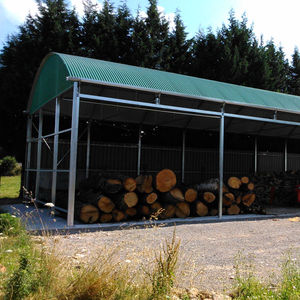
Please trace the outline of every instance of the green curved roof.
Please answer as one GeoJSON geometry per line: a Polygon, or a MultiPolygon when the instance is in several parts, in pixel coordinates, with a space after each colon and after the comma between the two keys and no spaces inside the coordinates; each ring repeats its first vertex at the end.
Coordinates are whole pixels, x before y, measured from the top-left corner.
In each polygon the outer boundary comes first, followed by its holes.
{"type": "Polygon", "coordinates": [[[105,84],[122,86],[126,88],[135,88],[147,90],[164,94],[176,94],[180,96],[219,101],[246,106],[255,106],[282,111],[300,112],[300,97],[292,95],[274,92],[204,79],[172,73],[116,63],[88,58],[57,53],[49,53],[42,62],[33,85],[28,106],[30,113],[34,113],[45,104],[71,87],[73,83],[66,78],[76,78],[79,80],[94,81],[105,84]]]}

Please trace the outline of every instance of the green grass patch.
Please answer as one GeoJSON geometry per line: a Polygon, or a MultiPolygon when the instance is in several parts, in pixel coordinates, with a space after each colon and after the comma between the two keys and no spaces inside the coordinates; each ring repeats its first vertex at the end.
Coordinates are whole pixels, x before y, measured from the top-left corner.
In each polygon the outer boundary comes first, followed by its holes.
{"type": "Polygon", "coordinates": [[[19,175],[17,176],[5,176],[1,177],[0,192],[0,200],[5,198],[5,199],[9,198],[10,199],[18,198],[19,196],[20,187],[21,183],[21,176],[19,175]]]}

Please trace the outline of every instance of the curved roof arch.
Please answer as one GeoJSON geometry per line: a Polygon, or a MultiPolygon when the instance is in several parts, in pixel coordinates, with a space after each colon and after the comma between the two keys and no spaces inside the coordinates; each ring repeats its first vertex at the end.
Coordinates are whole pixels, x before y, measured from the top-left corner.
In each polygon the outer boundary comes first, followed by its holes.
{"type": "Polygon", "coordinates": [[[141,90],[150,91],[157,93],[215,101],[246,106],[296,113],[300,113],[300,97],[291,95],[226,83],[205,79],[167,72],[111,62],[94,59],[58,53],[49,53],[42,62],[35,78],[28,104],[28,110],[31,114],[37,111],[47,103],[67,90],[72,87],[73,81],[81,81],[141,90]]]}

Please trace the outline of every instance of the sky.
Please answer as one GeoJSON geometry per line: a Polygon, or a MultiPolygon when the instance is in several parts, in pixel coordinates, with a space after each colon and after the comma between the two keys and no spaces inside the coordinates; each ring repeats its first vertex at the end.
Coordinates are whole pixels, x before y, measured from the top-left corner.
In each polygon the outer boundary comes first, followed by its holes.
{"type": "MultiPolygon", "coordinates": [[[[237,18],[240,19],[242,14],[245,12],[249,22],[249,25],[253,24],[254,33],[259,38],[262,34],[265,42],[272,38],[277,46],[281,45],[289,60],[296,45],[300,50],[300,38],[299,34],[300,22],[299,12],[300,10],[300,0],[199,0],[158,0],[158,6],[160,11],[169,20],[172,26],[176,10],[179,10],[189,36],[192,37],[200,30],[205,30],[210,26],[214,31],[227,21],[230,9],[234,10],[237,18]]],[[[13,34],[18,32],[18,26],[22,24],[29,12],[33,15],[37,13],[37,6],[34,0],[0,0],[0,49],[1,49],[9,34],[13,34]]],[[[137,8],[140,7],[141,15],[145,17],[145,12],[148,5],[148,0],[127,0],[127,3],[133,15],[136,15],[137,8]]],[[[75,6],[78,13],[82,16],[83,10],[82,0],[69,0],[70,5],[75,6]]],[[[116,7],[123,2],[115,0],[112,2],[116,7]]],[[[98,2],[101,9],[102,0],[92,0],[98,2]]]]}

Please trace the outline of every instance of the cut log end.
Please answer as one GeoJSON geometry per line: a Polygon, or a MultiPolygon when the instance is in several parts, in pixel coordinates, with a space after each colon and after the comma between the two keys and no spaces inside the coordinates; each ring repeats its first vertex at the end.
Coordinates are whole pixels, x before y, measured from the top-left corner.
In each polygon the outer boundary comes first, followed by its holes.
{"type": "Polygon", "coordinates": [[[111,213],[115,207],[115,205],[111,200],[110,198],[105,196],[101,196],[97,203],[98,207],[102,212],[107,213],[111,213]]]}
{"type": "Polygon", "coordinates": [[[256,195],[254,194],[247,194],[242,197],[242,201],[245,206],[250,207],[253,203],[255,201],[256,195]]]}
{"type": "Polygon", "coordinates": [[[250,184],[249,182],[247,186],[249,191],[253,191],[255,187],[255,186],[251,181],[250,184]]]}
{"type": "Polygon", "coordinates": [[[249,177],[245,176],[244,175],[241,179],[241,183],[246,184],[250,183],[249,182],[249,177]]]}
{"type": "Polygon", "coordinates": [[[99,218],[100,214],[98,208],[93,205],[89,204],[87,204],[82,206],[79,213],[79,217],[82,222],[92,224],[90,223],[95,223],[99,218]]]}
{"type": "Polygon", "coordinates": [[[113,219],[117,222],[121,222],[121,221],[125,220],[126,216],[125,213],[119,210],[115,209],[114,211],[113,209],[112,215],[113,219]]]}
{"type": "Polygon", "coordinates": [[[212,192],[204,192],[203,197],[203,198],[207,203],[211,203],[215,201],[216,197],[212,192]]]}
{"type": "Polygon", "coordinates": [[[187,202],[191,203],[195,201],[197,198],[198,194],[196,190],[192,188],[188,188],[185,193],[184,198],[187,202]]]}
{"type": "Polygon", "coordinates": [[[148,194],[152,192],[153,191],[152,182],[153,180],[152,175],[140,175],[135,179],[136,181],[137,190],[141,193],[148,193],[148,194]]]}
{"type": "Polygon", "coordinates": [[[162,216],[164,219],[173,218],[175,216],[176,206],[171,204],[167,204],[169,205],[164,206],[164,210],[162,214],[162,216]]]}
{"type": "Polygon", "coordinates": [[[130,217],[133,217],[137,215],[137,209],[133,207],[131,208],[129,208],[125,210],[125,214],[130,217]]]}
{"type": "Polygon", "coordinates": [[[138,197],[136,193],[134,192],[129,192],[125,194],[123,199],[124,199],[125,204],[129,207],[128,208],[134,207],[138,202],[138,197]]]}
{"type": "Polygon", "coordinates": [[[103,223],[107,223],[111,221],[112,221],[113,217],[112,214],[108,214],[104,213],[106,214],[101,214],[100,218],[99,219],[100,222],[103,223]]]}
{"type": "Polygon", "coordinates": [[[172,196],[174,198],[179,201],[184,201],[184,196],[182,192],[179,188],[173,188],[170,192],[170,193],[172,196]]]}
{"type": "Polygon", "coordinates": [[[236,177],[231,177],[227,180],[229,181],[227,182],[229,187],[233,189],[239,189],[242,183],[240,179],[236,177]]]}
{"type": "Polygon", "coordinates": [[[179,202],[176,206],[175,213],[178,218],[185,218],[189,216],[190,214],[190,207],[188,203],[184,202],[179,202]]]}
{"type": "Polygon", "coordinates": [[[158,195],[154,192],[151,193],[147,195],[146,196],[146,203],[151,204],[152,204],[158,199],[158,195]]]}
{"type": "Polygon", "coordinates": [[[240,209],[238,205],[234,204],[232,205],[227,209],[227,213],[230,215],[236,215],[240,213],[240,209]]]}
{"type": "Polygon", "coordinates": [[[136,190],[137,184],[135,179],[130,177],[129,177],[125,179],[123,183],[124,189],[129,192],[132,192],[136,190]]]}
{"type": "Polygon", "coordinates": [[[156,187],[158,191],[163,192],[167,192],[171,190],[171,189],[175,187],[177,181],[176,176],[176,175],[172,170],[168,169],[163,169],[157,174],[156,179],[156,187]]]}
{"type": "Polygon", "coordinates": [[[198,201],[196,205],[196,214],[199,216],[206,216],[208,213],[208,207],[203,203],[199,201],[198,201]]]}
{"type": "Polygon", "coordinates": [[[233,205],[233,203],[235,199],[235,197],[233,193],[225,193],[223,196],[223,204],[226,206],[230,206],[232,203],[233,205]]]}

